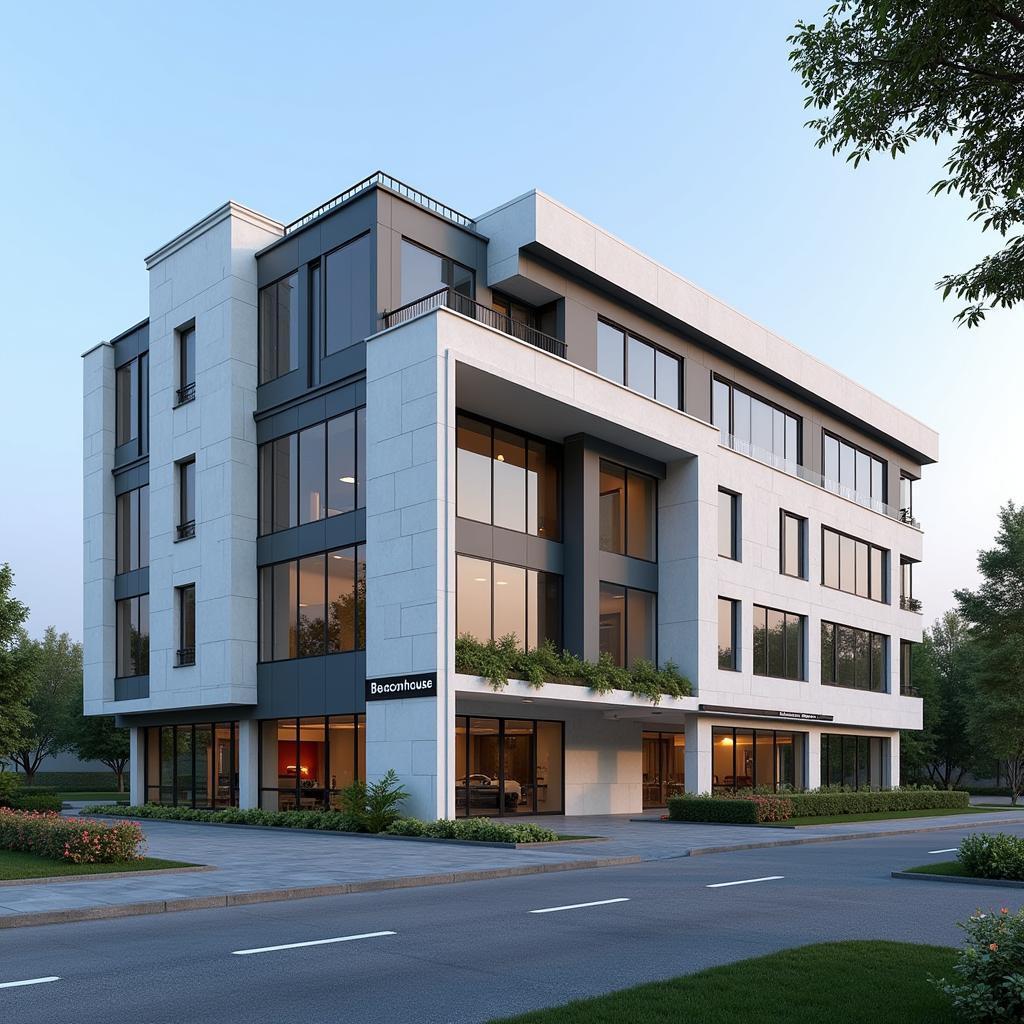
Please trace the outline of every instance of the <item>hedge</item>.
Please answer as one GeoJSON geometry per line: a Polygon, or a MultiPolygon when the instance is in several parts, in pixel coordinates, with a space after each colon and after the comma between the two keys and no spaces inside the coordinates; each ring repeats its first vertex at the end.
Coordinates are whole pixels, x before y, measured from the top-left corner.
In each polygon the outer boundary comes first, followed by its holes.
{"type": "Polygon", "coordinates": [[[63,801],[56,793],[44,793],[38,792],[34,789],[28,789],[14,795],[11,801],[12,809],[24,811],[47,811],[58,812],[62,809],[63,801]]]}
{"type": "Polygon", "coordinates": [[[824,789],[816,791],[778,795],[750,793],[705,795],[679,795],[668,798],[669,820],[742,824],[786,821],[790,818],[819,817],[907,810],[954,809],[969,806],[969,794],[964,791],[927,790],[853,791],[824,789]]]}
{"type": "MultiPolygon", "coordinates": [[[[231,808],[213,811],[152,804],[138,806],[114,805],[92,805],[85,808],[83,813],[158,820],[202,821],[224,824],[239,824],[286,828],[299,828],[339,832],[367,832],[352,816],[340,811],[278,811],[231,808]]],[[[386,834],[438,838],[456,838],[474,841],[527,843],[552,841],[558,838],[555,832],[527,823],[503,824],[484,819],[460,819],[453,821],[426,822],[410,818],[400,818],[383,830],[386,834]]]]}
{"type": "Polygon", "coordinates": [[[131,822],[109,824],[64,817],[52,812],[20,811],[0,807],[0,849],[33,854],[50,859],[78,864],[95,863],[120,863],[142,859],[143,834],[138,824],[131,822]]]}
{"type": "Polygon", "coordinates": [[[962,840],[958,850],[958,860],[968,874],[973,877],[992,879],[1024,881],[1024,838],[1001,833],[993,834],[980,833],[969,836],[962,840]]]}
{"type": "MultiPolygon", "coordinates": [[[[86,771],[74,772],[39,771],[35,773],[33,786],[28,788],[37,789],[47,787],[52,788],[57,792],[117,792],[117,779],[111,770],[91,772],[86,771]]],[[[124,774],[124,781],[126,790],[129,784],[130,773],[126,770],[124,774]]],[[[24,775],[15,773],[24,785],[24,775]]]]}

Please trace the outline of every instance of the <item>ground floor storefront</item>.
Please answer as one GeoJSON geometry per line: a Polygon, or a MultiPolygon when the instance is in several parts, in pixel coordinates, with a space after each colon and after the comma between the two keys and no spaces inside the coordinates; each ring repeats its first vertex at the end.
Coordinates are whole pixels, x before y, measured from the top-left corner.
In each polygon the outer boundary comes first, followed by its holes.
{"type": "MultiPolygon", "coordinates": [[[[420,749],[439,749],[437,814],[451,817],[622,814],[664,807],[674,793],[725,793],[751,789],[780,792],[834,785],[876,789],[898,784],[898,732],[849,728],[828,724],[755,721],[749,718],[652,709],[621,711],[526,699],[512,701],[467,697],[456,700],[449,735],[436,742],[424,733],[417,742],[420,749]]],[[[372,713],[153,725],[133,730],[133,800],[198,808],[257,806],[270,810],[339,809],[344,790],[357,780],[367,780],[367,750],[381,724],[372,713]]],[[[408,765],[378,757],[373,777],[392,766],[404,784],[415,774],[408,765]]],[[[416,807],[412,812],[428,817],[430,808],[416,807]]]]}

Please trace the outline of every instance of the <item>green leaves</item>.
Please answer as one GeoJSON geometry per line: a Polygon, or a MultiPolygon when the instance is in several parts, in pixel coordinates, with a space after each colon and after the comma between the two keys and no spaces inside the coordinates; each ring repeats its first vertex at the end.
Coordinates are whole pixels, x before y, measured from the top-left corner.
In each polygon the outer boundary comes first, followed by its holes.
{"type": "MultiPolygon", "coordinates": [[[[817,134],[817,147],[830,146],[834,155],[844,153],[855,168],[876,152],[887,152],[895,159],[919,140],[948,140],[951,147],[945,166],[948,176],[931,187],[930,194],[958,194],[975,204],[971,218],[1004,237],[1024,226],[1024,18],[1017,3],[970,0],[842,0],[829,7],[820,26],[799,20],[787,40],[793,47],[788,58],[808,91],[803,107],[826,112],[805,125],[817,134]]],[[[968,270],[943,277],[935,286],[946,300],[951,294],[968,303],[954,318],[959,325],[978,326],[992,307],[1010,308],[1024,299],[1024,236],[1016,234],[998,251],[968,270]]]]}

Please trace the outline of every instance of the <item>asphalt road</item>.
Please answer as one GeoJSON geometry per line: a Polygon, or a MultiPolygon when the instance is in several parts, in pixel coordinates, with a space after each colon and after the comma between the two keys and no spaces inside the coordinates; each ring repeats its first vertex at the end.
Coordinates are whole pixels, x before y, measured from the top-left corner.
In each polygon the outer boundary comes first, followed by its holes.
{"type": "MultiPolygon", "coordinates": [[[[941,832],[674,859],[623,867],[116,920],[0,931],[0,1022],[63,1024],[252,1022],[311,1024],[343,1022],[478,1022],[802,944],[848,938],[876,938],[958,945],[957,922],[978,907],[1022,906],[1024,889],[894,880],[889,871],[953,856],[933,851],[956,847],[962,833],[941,832]],[[14,987],[10,983],[51,977],[56,980],[14,987]]],[[[1024,825],[1006,829],[1024,835],[1024,825]]]]}

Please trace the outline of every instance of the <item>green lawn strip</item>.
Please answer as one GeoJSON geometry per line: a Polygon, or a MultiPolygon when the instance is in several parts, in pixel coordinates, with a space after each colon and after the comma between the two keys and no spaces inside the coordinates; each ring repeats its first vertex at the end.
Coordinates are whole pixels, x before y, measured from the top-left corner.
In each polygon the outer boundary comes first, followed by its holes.
{"type": "Polygon", "coordinates": [[[918,810],[904,810],[829,816],[792,817],[781,824],[796,826],[903,819],[982,813],[989,813],[993,810],[1011,810],[1007,807],[997,808],[981,808],[973,806],[964,808],[938,808],[918,810]]]}
{"type": "Polygon", "coordinates": [[[953,860],[921,865],[904,869],[906,872],[965,877],[971,877],[958,860],[953,860]]]}
{"type": "Polygon", "coordinates": [[[841,1021],[845,1024],[952,1024],[954,1018],[945,998],[928,983],[928,974],[950,977],[956,950],[941,947],[878,941],[853,941],[812,945],[707,970],[692,975],[635,987],[602,996],[491,1023],[496,1024],[619,1024],[625,1020],[641,1024],[678,1024],[683,1020],[705,1024],[735,1024],[742,1021],[760,1021],[773,1024],[807,1024],[812,1021],[841,1021]]]}
{"type": "Polygon", "coordinates": [[[156,858],[145,858],[139,861],[105,864],[71,864],[40,857],[33,854],[0,850],[0,880],[7,880],[88,875],[196,866],[188,863],[156,858]]]}

